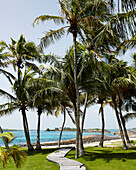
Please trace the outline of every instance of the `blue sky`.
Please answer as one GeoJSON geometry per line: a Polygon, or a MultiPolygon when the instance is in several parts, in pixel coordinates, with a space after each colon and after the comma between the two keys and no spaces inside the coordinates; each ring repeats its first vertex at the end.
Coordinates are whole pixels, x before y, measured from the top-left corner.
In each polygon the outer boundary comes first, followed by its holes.
{"type": "MultiPolygon", "coordinates": [[[[59,15],[59,5],[56,0],[5,0],[1,2],[0,19],[1,23],[0,34],[0,40],[4,40],[6,43],[10,43],[10,37],[18,41],[19,35],[23,34],[27,41],[34,41],[38,45],[41,37],[50,29],[55,29],[59,27],[50,22],[46,23],[41,23],[33,27],[32,22],[33,24],[34,19],[39,16],[44,14],[53,15],[59,15]]],[[[4,128],[23,129],[21,112],[17,111],[12,114],[13,115],[8,115],[0,118],[0,127],[4,128]]],[[[70,45],[72,45],[72,39],[70,35],[66,36],[59,41],[49,47],[45,50],[45,54],[52,53],[57,54],[55,55],[63,56],[70,45]]],[[[85,122],[85,128],[92,128],[101,127],[100,115],[98,115],[99,109],[99,105],[96,105],[87,110],[87,116],[85,122]]],[[[46,116],[46,112],[42,116],[42,120],[41,129],[60,127],[62,123],[63,116],[61,114],[57,119],[53,116],[46,116]]],[[[106,127],[107,129],[118,128],[114,111],[109,107],[105,107],[106,127]]],[[[28,117],[29,125],[30,129],[36,129],[37,123],[37,111],[30,111],[27,113],[28,117]]],[[[12,91],[9,89],[8,82],[1,74],[0,77],[0,88],[4,89],[8,91],[12,91]]],[[[127,125],[128,128],[135,127],[135,121],[130,121],[127,125]]],[[[70,120],[67,116],[66,127],[70,126],[74,127],[70,120]]],[[[1,102],[5,101],[1,98],[1,102]]]]}

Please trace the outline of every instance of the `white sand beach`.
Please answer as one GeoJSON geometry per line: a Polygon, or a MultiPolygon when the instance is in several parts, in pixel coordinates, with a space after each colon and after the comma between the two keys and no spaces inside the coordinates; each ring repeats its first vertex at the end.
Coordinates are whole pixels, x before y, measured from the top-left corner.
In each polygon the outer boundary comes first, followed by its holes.
{"type": "MultiPolygon", "coordinates": [[[[122,146],[122,139],[121,141],[120,137],[115,137],[115,139],[108,139],[104,141],[104,147],[111,147],[122,146]]],[[[98,147],[99,143],[99,141],[91,142],[92,141],[85,143],[84,142],[84,147],[87,147],[94,146],[98,147]]],[[[50,146],[48,142],[48,145],[47,143],[41,144],[42,146],[42,148],[58,148],[58,145],[56,143],[56,141],[53,146],[52,142],[50,146]]],[[[63,141],[65,143],[61,144],[61,147],[75,147],[75,143],[70,143],[72,142],[68,143],[68,141],[70,141],[72,140],[68,140],[67,142],[67,144],[63,141]]],[[[136,136],[132,136],[134,137],[130,137],[129,139],[135,141],[136,141],[136,136]]],[[[90,136],[86,136],[89,138],[91,136],[91,139],[93,135],[88,135],[90,136]]]]}
{"type": "MultiPolygon", "coordinates": [[[[104,140],[104,147],[111,147],[122,146],[122,141],[120,137],[121,136],[111,136],[105,135],[104,140]]],[[[101,135],[86,135],[88,136],[83,136],[83,141],[84,147],[94,146],[98,147],[100,141],[101,135]]],[[[76,139],[73,139],[69,140],[61,141],[61,146],[59,147],[75,147],[75,145],[76,139]]],[[[41,143],[41,147],[44,148],[58,148],[58,142],[43,142],[45,143],[41,143]]],[[[136,141],[136,135],[132,135],[128,138],[131,140],[132,140],[136,141]]],[[[26,144],[22,144],[21,147],[26,147],[26,144]]],[[[37,144],[33,144],[34,148],[36,145],[37,144]]]]}
{"type": "MultiPolygon", "coordinates": [[[[84,146],[85,147],[95,146],[98,147],[99,143],[100,135],[89,135],[84,137],[83,136],[84,146]],[[94,141],[95,140],[97,141],[94,141]]],[[[121,147],[122,143],[122,139],[121,141],[120,137],[117,137],[105,136],[104,147],[115,147],[120,145],[121,147]]],[[[61,147],[75,147],[75,139],[71,140],[63,141],[61,143],[61,147]]],[[[44,143],[40,144],[42,145],[42,148],[56,148],[58,147],[58,143],[56,142],[52,142],[54,143],[44,143]]],[[[128,139],[135,141],[136,141],[136,136],[133,136],[128,139]]]]}

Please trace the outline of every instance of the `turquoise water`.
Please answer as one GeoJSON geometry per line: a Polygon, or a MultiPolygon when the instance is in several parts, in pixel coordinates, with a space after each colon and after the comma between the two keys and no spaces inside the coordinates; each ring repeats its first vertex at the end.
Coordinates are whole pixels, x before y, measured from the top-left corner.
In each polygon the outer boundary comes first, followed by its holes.
{"type": "MultiPolygon", "coordinates": [[[[40,131],[40,139],[41,143],[44,142],[50,142],[57,141],[59,140],[59,136],[60,132],[58,131],[40,131]]],[[[11,145],[17,144],[16,145],[24,144],[26,143],[24,131],[12,131],[10,132],[14,133],[14,134],[16,138],[9,144],[11,145]]],[[[62,140],[67,140],[76,138],[76,132],[74,131],[64,131],[62,135],[62,140]]],[[[30,131],[31,144],[32,143],[36,143],[37,133],[35,129],[34,131],[30,131]]],[[[113,133],[119,130],[117,129],[110,129],[108,130],[112,133],[105,133],[105,135],[109,135],[112,136],[115,134],[113,133]]],[[[100,133],[95,133],[85,132],[84,131],[83,136],[88,135],[92,135],[96,134],[100,135],[100,133]]],[[[3,146],[3,142],[1,139],[0,144],[0,146],[3,146]]]]}

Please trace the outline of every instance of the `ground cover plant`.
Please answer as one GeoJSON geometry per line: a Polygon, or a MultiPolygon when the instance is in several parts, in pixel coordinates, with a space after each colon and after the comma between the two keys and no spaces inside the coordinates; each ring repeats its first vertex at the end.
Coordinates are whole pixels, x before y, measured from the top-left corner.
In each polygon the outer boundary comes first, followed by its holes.
{"type": "MultiPolygon", "coordinates": [[[[41,169],[48,170],[48,169],[55,170],[59,170],[59,165],[56,164],[48,161],[46,158],[47,155],[55,151],[57,149],[44,149],[40,151],[37,150],[33,151],[27,151],[27,149],[25,148],[22,149],[26,152],[27,156],[28,154],[27,160],[25,164],[23,164],[21,168],[17,168],[17,169],[21,169],[25,170],[29,169],[34,170],[43,170],[41,169]]],[[[16,169],[16,167],[13,161],[9,162],[5,167],[5,169],[9,169],[12,170],[16,169]]],[[[4,169],[2,163],[0,163],[0,169],[4,169]]]]}

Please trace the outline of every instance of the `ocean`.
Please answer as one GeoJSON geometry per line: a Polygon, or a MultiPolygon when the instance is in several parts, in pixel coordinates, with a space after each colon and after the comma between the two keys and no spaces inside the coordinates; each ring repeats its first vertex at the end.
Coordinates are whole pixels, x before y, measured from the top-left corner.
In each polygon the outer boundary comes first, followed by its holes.
{"type": "MultiPolygon", "coordinates": [[[[59,137],[60,131],[47,131],[41,130],[40,133],[40,141],[41,143],[46,142],[54,142],[59,140],[59,137]]],[[[20,131],[9,131],[13,133],[14,133],[14,134],[16,138],[12,141],[11,140],[10,146],[15,145],[13,144],[17,145],[26,144],[26,142],[25,135],[23,130],[18,130],[20,131]]],[[[74,131],[63,131],[62,136],[62,140],[67,140],[76,138],[76,132],[74,131]]],[[[36,143],[37,137],[37,131],[35,130],[34,130],[30,131],[31,144],[32,143],[36,143]]],[[[118,131],[118,129],[106,129],[112,133],[105,133],[105,135],[115,136],[114,135],[114,133],[118,131]]],[[[88,135],[95,135],[95,134],[99,135],[102,133],[95,133],[85,132],[84,131],[83,136],[88,135]]],[[[0,140],[0,146],[4,146],[4,144],[2,140],[0,140]]]]}

